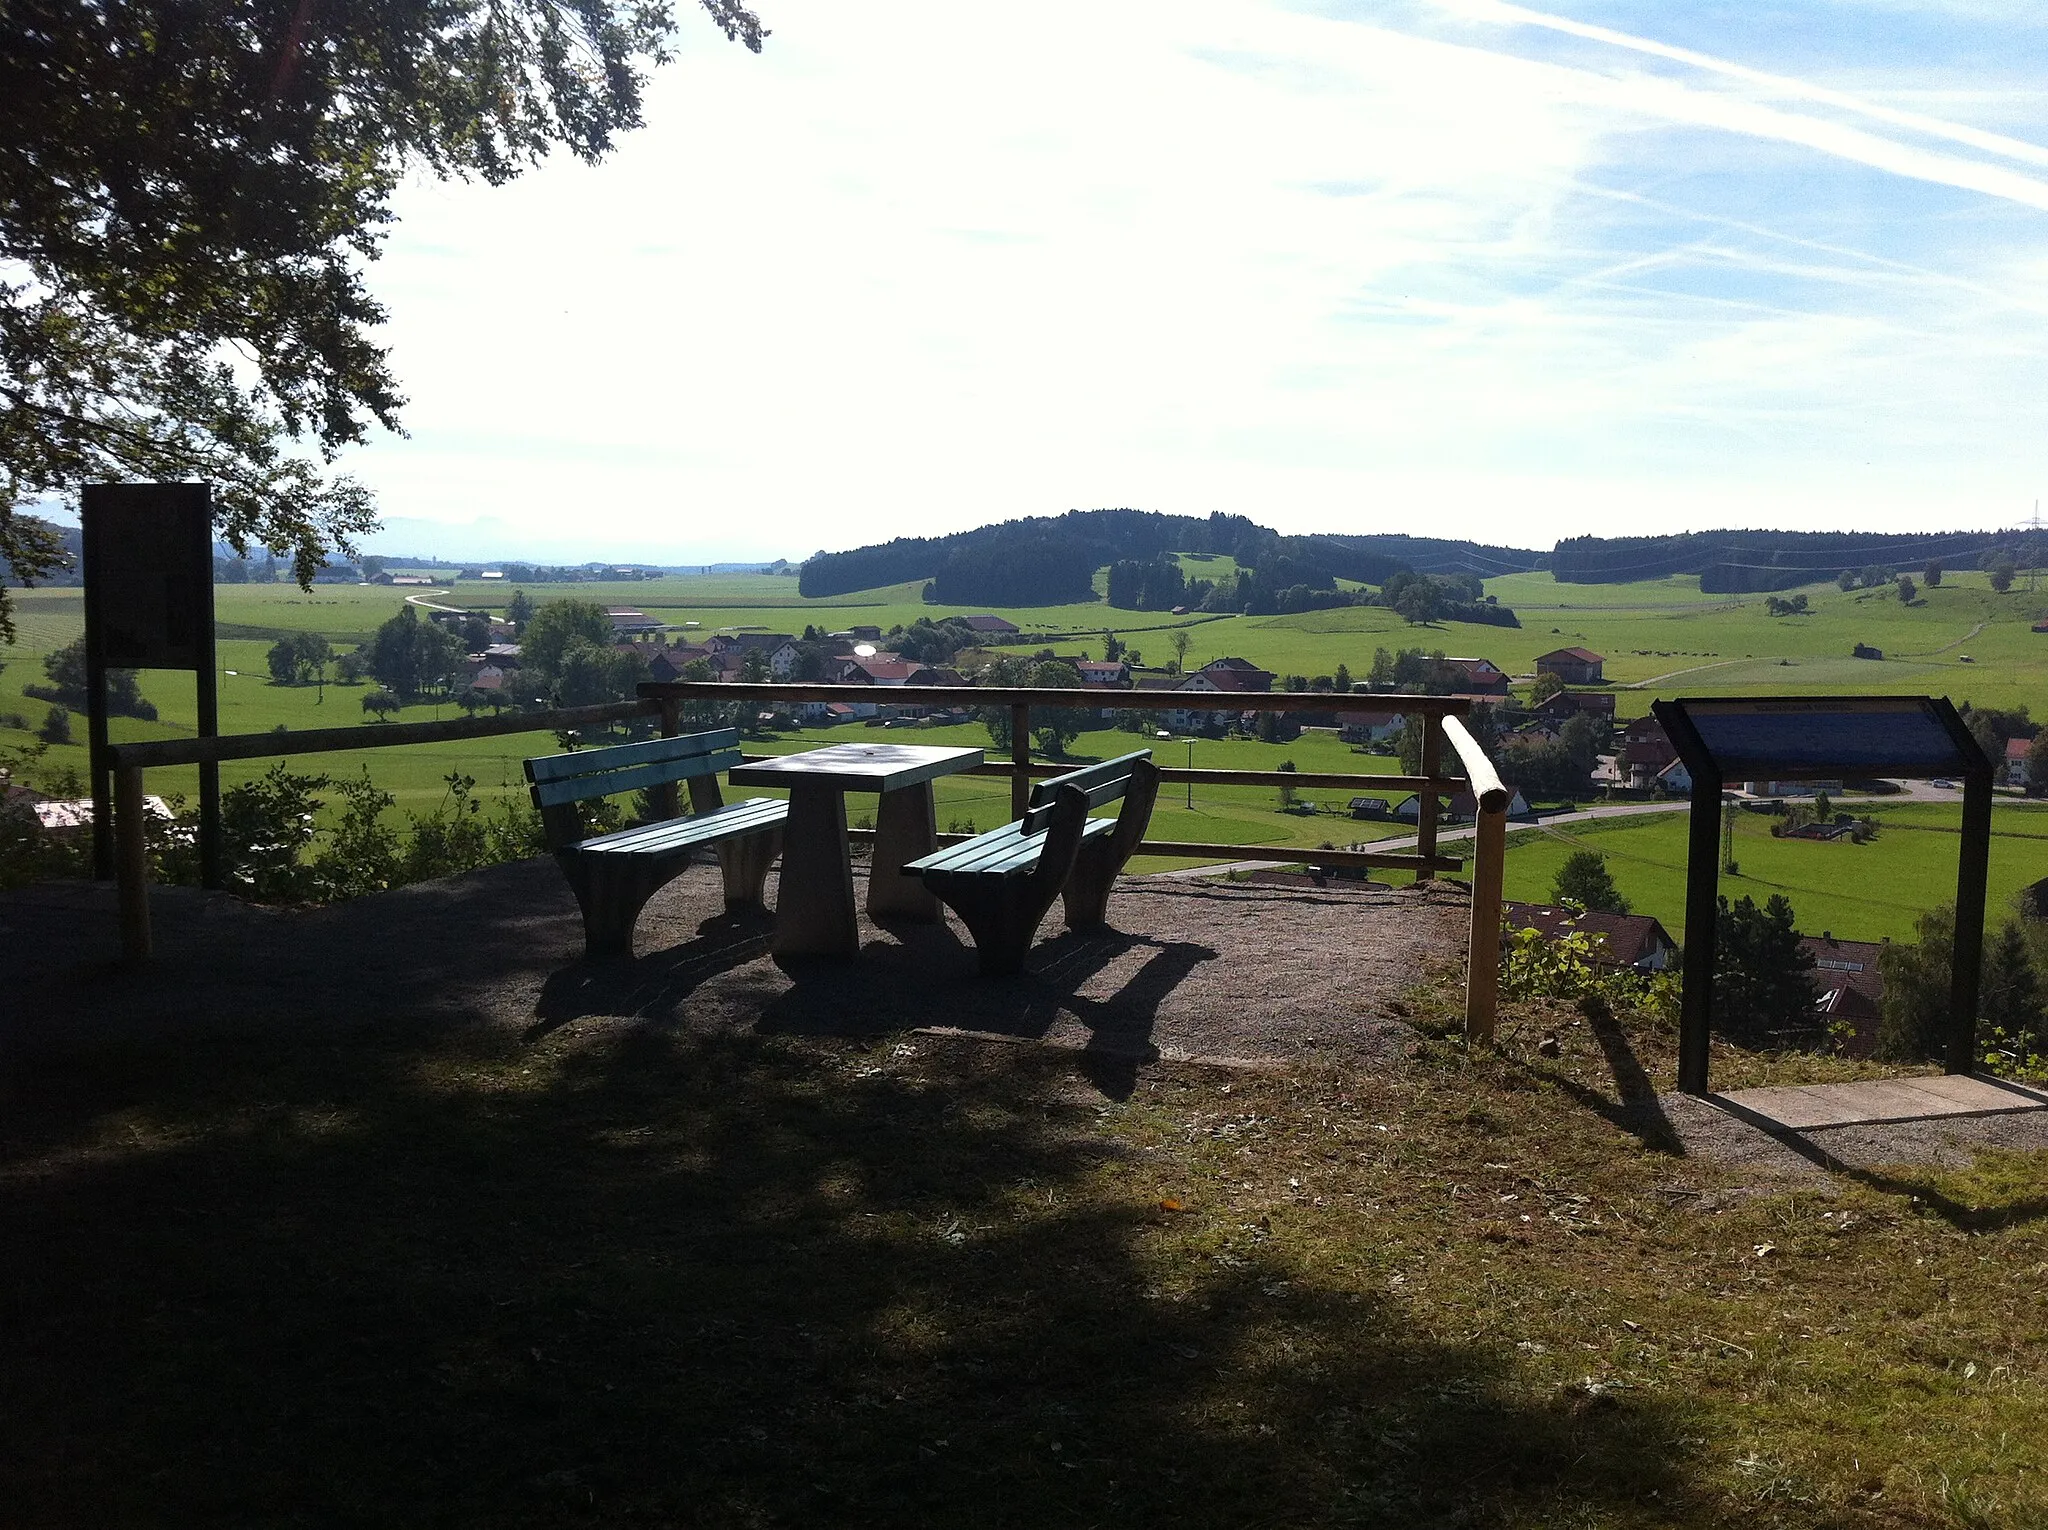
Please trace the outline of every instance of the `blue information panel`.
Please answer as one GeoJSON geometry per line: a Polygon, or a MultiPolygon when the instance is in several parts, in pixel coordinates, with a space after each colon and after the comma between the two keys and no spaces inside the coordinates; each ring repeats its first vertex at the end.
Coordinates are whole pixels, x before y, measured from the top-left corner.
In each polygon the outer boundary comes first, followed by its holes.
{"type": "MultiPolygon", "coordinates": [[[[1753,699],[1685,699],[1659,705],[1681,714],[1723,779],[1797,779],[1802,777],[1881,776],[1930,777],[1965,774],[1984,765],[1944,702],[1925,697],[1828,697],[1753,699]]],[[[1683,727],[1673,730],[1673,741],[1684,755],[1688,744],[1683,727]]]]}

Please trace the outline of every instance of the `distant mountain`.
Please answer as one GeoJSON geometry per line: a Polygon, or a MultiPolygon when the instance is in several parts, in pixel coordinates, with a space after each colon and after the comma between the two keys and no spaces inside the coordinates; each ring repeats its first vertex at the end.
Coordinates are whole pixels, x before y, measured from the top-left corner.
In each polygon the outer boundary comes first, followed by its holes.
{"type": "MultiPolygon", "coordinates": [[[[31,525],[39,524],[55,532],[69,560],[69,566],[56,571],[39,583],[57,586],[74,586],[82,583],[82,533],[78,527],[51,522],[39,517],[23,513],[20,518],[31,525]]],[[[4,556],[0,556],[0,580],[11,585],[19,582],[12,567],[4,556]]]]}
{"type": "Polygon", "coordinates": [[[1168,552],[1230,557],[1242,568],[1257,569],[1285,560],[1306,575],[1304,584],[1340,578],[1376,584],[1404,569],[1425,573],[1473,573],[1482,577],[1543,567],[1546,555],[1531,550],[1406,535],[1287,536],[1237,515],[1183,516],[1127,509],[1101,509],[1007,521],[937,538],[903,538],[842,552],[817,554],[803,565],[799,587],[804,596],[831,596],[898,583],[930,581],[932,599],[946,603],[1023,606],[1071,603],[1092,598],[1094,571],[1111,564],[1149,562],[1168,552]]]}

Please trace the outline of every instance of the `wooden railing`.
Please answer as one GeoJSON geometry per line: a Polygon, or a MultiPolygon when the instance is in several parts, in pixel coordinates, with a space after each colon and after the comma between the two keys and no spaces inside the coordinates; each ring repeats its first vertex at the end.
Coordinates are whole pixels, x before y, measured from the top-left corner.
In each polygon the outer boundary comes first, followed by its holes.
{"type": "MultiPolygon", "coordinates": [[[[1010,712],[1010,761],[984,764],[972,773],[1010,778],[1012,818],[1024,815],[1033,778],[1060,773],[1072,765],[1031,760],[1030,709],[1040,707],[1230,714],[1387,710],[1422,717],[1421,774],[1324,773],[1198,769],[1160,765],[1161,783],[1348,788],[1416,793],[1416,846],[1413,854],[1145,839],[1136,853],[1210,861],[1251,861],[1412,871],[1418,881],[1430,880],[1436,872],[1462,870],[1464,861],[1437,853],[1442,797],[1470,790],[1476,803],[1465,1025],[1468,1037],[1491,1040],[1496,1012],[1507,793],[1492,763],[1460,719],[1471,707],[1466,698],[1302,692],[1245,693],[1039,687],[853,686],[811,683],[643,682],[639,694],[662,704],[665,731],[679,731],[682,706],[693,701],[789,704],[849,702],[937,709],[1007,707],[1010,712]],[[1464,770],[1463,780],[1440,774],[1447,742],[1464,770]]],[[[940,835],[943,844],[966,837],[940,835]]]]}
{"type": "Polygon", "coordinates": [[[1507,794],[1490,762],[1459,718],[1470,708],[1463,698],[1396,695],[1348,697],[1330,693],[1225,693],[1024,687],[855,687],[821,684],[678,682],[641,684],[636,701],[492,717],[128,743],[113,747],[115,855],[124,951],[131,960],[147,959],[151,949],[143,774],[149,768],[257,758],[289,757],[581,728],[640,718],[656,718],[667,735],[683,731],[683,707],[691,702],[863,702],[920,707],[1008,707],[1011,715],[1010,760],[984,763],[975,773],[1010,778],[1012,817],[1023,816],[1033,779],[1058,773],[1072,766],[1030,758],[1031,707],[1204,712],[1330,712],[1362,705],[1416,715],[1424,722],[1420,775],[1222,770],[1161,766],[1162,782],[1236,786],[1285,786],[1410,791],[1419,798],[1414,852],[1380,852],[1161,840],[1141,841],[1137,853],[1210,861],[1257,861],[1412,871],[1419,882],[1464,867],[1463,860],[1438,853],[1441,798],[1470,790],[1477,802],[1465,1029],[1473,1038],[1491,1038],[1497,999],[1501,888],[1507,794]],[[1463,780],[1439,773],[1447,743],[1464,770],[1463,780]]]}

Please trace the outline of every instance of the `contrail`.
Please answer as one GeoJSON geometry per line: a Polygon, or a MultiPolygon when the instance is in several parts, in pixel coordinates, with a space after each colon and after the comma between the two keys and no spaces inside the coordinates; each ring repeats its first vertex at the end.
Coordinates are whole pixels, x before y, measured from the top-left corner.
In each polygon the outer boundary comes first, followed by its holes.
{"type": "Polygon", "coordinates": [[[1760,87],[1778,94],[1829,106],[1927,136],[1943,139],[2008,159],[2048,167],[2048,148],[2029,142],[1890,107],[1792,78],[1763,71],[1688,49],[1530,9],[1504,0],[1435,0],[1439,7],[1472,19],[1536,27],[1683,64],[1760,87]]]}

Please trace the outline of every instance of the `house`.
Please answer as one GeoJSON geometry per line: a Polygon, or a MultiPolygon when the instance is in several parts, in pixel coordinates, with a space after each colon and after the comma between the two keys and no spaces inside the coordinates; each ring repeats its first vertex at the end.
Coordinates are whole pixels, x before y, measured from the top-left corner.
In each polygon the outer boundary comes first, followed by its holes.
{"type": "Polygon", "coordinates": [[[502,689],[505,682],[507,671],[495,664],[487,662],[476,669],[469,679],[470,688],[485,691],[496,691],[502,689]]]}
{"type": "Polygon", "coordinates": [[[1651,916],[1588,911],[1576,913],[1563,907],[1507,901],[1503,905],[1504,924],[1511,929],[1535,929],[1544,939],[1554,939],[1580,932],[1592,937],[1596,963],[1643,972],[1660,972],[1674,967],[1681,950],[1658,920],[1651,916]]]}
{"type": "Polygon", "coordinates": [[[608,608],[605,613],[612,625],[615,637],[633,641],[660,635],[664,628],[664,623],[648,616],[642,611],[626,608],[608,608]]]}
{"type": "Polygon", "coordinates": [[[1507,673],[1485,658],[1447,657],[1431,661],[1432,671],[1439,684],[1446,685],[1451,693],[1491,700],[1508,694],[1510,681],[1507,673]]]}
{"type": "MultiPolygon", "coordinates": [[[[1445,805],[1438,822],[1473,820],[1477,814],[1477,800],[1468,789],[1451,794],[1445,805]]],[[[1506,817],[1524,819],[1533,817],[1533,811],[1518,787],[1502,783],[1509,794],[1506,817]]],[[[1419,795],[1410,795],[1399,802],[1394,809],[1394,816],[1411,823],[1419,822],[1419,795]]]]}
{"type": "Polygon", "coordinates": [[[1780,781],[1762,780],[1750,780],[1742,783],[1742,790],[1752,797],[1816,796],[1822,793],[1837,795],[1843,791],[1844,783],[1839,780],[1780,781]]]}
{"type": "Polygon", "coordinates": [[[1021,629],[1015,624],[991,614],[976,614],[950,618],[980,635],[1006,636],[1018,634],[1021,629]]]}
{"type": "MultiPolygon", "coordinates": [[[[1182,679],[1176,690],[1227,695],[1270,692],[1275,675],[1235,656],[1214,660],[1182,679]]],[[[1225,728],[1234,717],[1242,716],[1241,711],[1225,710],[1213,711],[1188,708],[1166,713],[1169,727],[1181,733],[1225,728]]]]}
{"type": "Polygon", "coordinates": [[[1341,709],[1335,715],[1340,740],[1352,744],[1368,744],[1386,741],[1399,735],[1405,725],[1405,713],[1381,709],[1341,709]]]}
{"type": "Polygon", "coordinates": [[[1678,758],[1677,750],[1653,714],[1630,721],[1623,733],[1620,763],[1626,773],[1628,785],[1637,789],[1647,788],[1657,781],[1661,772],[1678,758]]]}
{"type": "Polygon", "coordinates": [[[1853,1057],[1868,1057],[1874,1053],[1884,988],[1879,961],[1885,946],[1881,943],[1839,940],[1828,931],[1817,937],[1802,937],[1799,947],[1815,959],[1810,975],[1817,993],[1815,1011],[1828,1022],[1846,1025],[1850,1033],[1841,1042],[1843,1051],[1853,1057]]]}
{"type": "Polygon", "coordinates": [[[1581,713],[1591,715],[1598,719],[1611,721],[1615,715],[1616,697],[1612,691],[1577,692],[1561,691],[1553,694],[1532,709],[1535,715],[1561,722],[1581,713]]]}
{"type": "Polygon", "coordinates": [[[502,668],[515,668],[519,667],[521,652],[518,642],[494,642],[487,645],[480,656],[502,668]]]}
{"type": "Polygon", "coordinates": [[[1127,687],[1130,682],[1130,670],[1128,664],[1120,661],[1098,661],[1082,660],[1077,662],[1076,667],[1085,685],[1120,688],[1127,687]]]}
{"type": "Polygon", "coordinates": [[[1692,793],[1692,779],[1683,759],[1674,759],[1655,775],[1652,783],[1656,789],[1673,796],[1691,797],[1692,793]]]}
{"type": "Polygon", "coordinates": [[[1552,675],[1566,684],[1593,685],[1604,683],[1602,672],[1604,657],[1582,647],[1566,647],[1538,656],[1534,662],[1537,675],[1552,675]]]}
{"type": "Polygon", "coordinates": [[[2033,743],[2030,739],[2014,738],[2007,741],[2003,760],[2002,781],[2007,786],[2024,789],[2027,784],[2027,759],[2033,743]]]}

